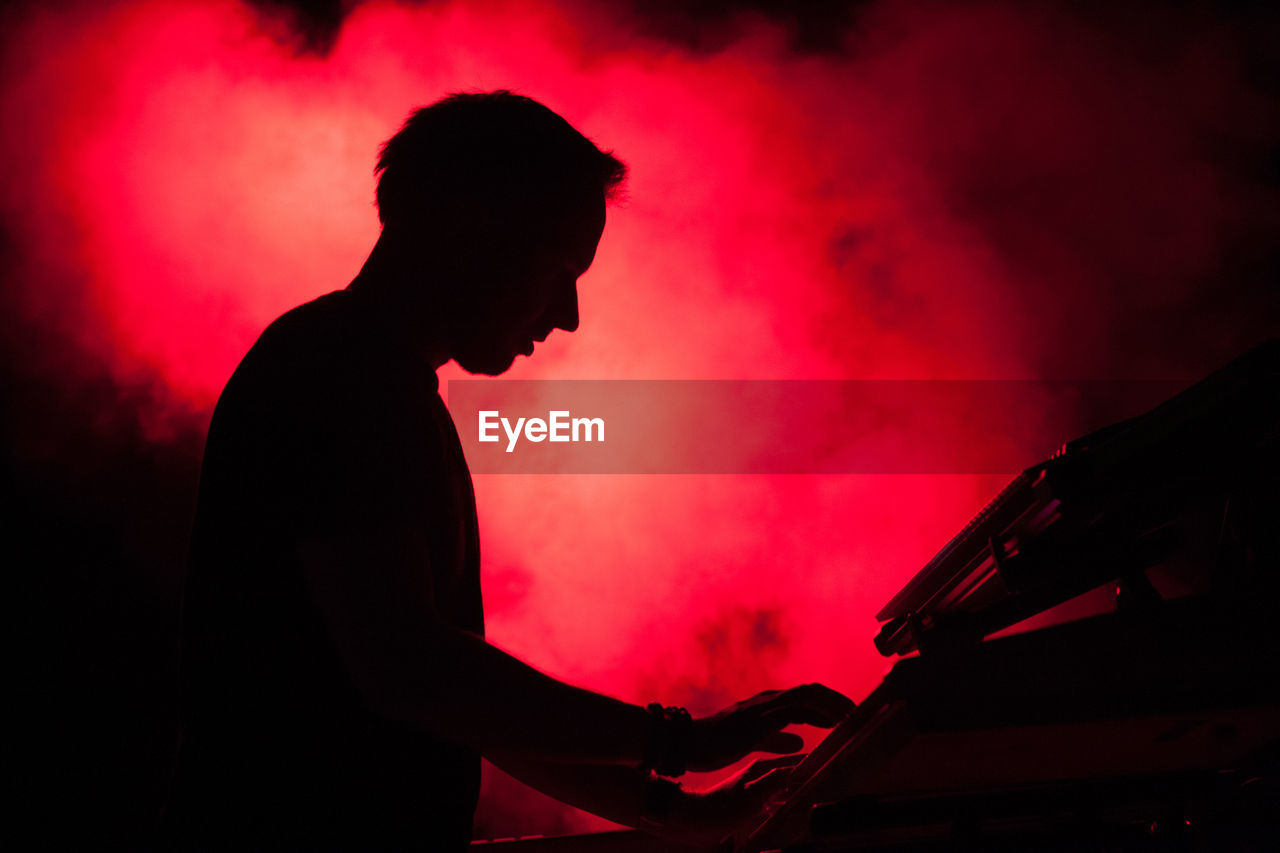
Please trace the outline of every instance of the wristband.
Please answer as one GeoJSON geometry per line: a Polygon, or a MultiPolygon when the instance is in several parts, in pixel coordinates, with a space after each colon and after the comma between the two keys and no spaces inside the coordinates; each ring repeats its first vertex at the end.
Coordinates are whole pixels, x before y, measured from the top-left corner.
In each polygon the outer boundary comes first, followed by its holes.
{"type": "Polygon", "coordinates": [[[651,771],[664,777],[677,777],[685,773],[688,755],[689,737],[692,726],[692,718],[688,711],[681,707],[664,707],[658,703],[650,703],[645,709],[651,717],[649,729],[646,738],[641,771],[651,771]]]}

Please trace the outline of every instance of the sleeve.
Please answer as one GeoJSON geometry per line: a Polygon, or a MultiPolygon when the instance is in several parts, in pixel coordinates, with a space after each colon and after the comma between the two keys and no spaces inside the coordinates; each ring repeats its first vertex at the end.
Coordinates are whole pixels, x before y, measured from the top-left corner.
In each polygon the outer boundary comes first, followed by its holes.
{"type": "Polygon", "coordinates": [[[368,704],[381,715],[401,716],[413,697],[431,696],[438,676],[438,628],[447,624],[447,601],[437,597],[433,561],[438,537],[448,530],[448,518],[442,512],[442,460],[438,430],[429,412],[435,390],[410,373],[385,363],[347,360],[336,370],[318,369],[294,387],[298,396],[284,447],[287,464],[280,466],[290,507],[287,522],[296,564],[314,606],[347,673],[368,704]]]}
{"type": "Polygon", "coordinates": [[[374,362],[349,360],[337,368],[299,382],[300,401],[283,445],[290,462],[281,468],[285,480],[282,490],[289,495],[289,523],[298,536],[378,537],[414,529],[426,532],[443,522],[444,481],[442,439],[429,409],[431,390],[405,370],[374,362]]]}

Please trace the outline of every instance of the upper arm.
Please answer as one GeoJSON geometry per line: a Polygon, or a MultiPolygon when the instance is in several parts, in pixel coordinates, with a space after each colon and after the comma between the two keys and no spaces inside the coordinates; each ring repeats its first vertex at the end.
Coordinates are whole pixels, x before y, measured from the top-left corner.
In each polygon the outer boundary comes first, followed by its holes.
{"type": "Polygon", "coordinates": [[[439,626],[432,586],[432,539],[446,522],[441,511],[444,489],[433,446],[439,443],[429,419],[422,417],[426,403],[410,397],[421,387],[351,366],[322,387],[302,388],[303,401],[295,407],[281,475],[291,480],[282,491],[292,496],[286,519],[303,582],[353,683],[369,703],[380,708],[394,703],[398,695],[422,689],[433,637],[439,626]]]}
{"type": "Polygon", "coordinates": [[[295,539],[296,557],[313,605],[324,624],[345,671],[366,702],[375,709],[397,715],[396,709],[408,694],[419,694],[430,685],[426,679],[434,633],[439,629],[427,576],[428,552],[420,534],[406,527],[384,529],[376,538],[360,532],[342,530],[306,532],[295,539]]]}

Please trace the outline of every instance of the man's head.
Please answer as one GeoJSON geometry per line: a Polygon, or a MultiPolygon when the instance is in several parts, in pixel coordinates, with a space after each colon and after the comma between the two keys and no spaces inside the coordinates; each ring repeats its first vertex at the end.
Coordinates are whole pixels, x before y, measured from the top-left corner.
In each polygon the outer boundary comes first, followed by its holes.
{"type": "Polygon", "coordinates": [[[625,179],[626,167],[609,153],[602,151],[554,112],[533,100],[504,91],[479,94],[455,94],[413,113],[400,131],[384,144],[378,163],[377,203],[385,242],[392,244],[396,256],[410,265],[409,285],[423,287],[422,299],[446,314],[449,355],[471,372],[497,374],[508,368],[516,354],[531,352],[531,341],[544,339],[555,327],[572,331],[578,325],[576,281],[591,263],[604,225],[604,206],[625,179]]]}

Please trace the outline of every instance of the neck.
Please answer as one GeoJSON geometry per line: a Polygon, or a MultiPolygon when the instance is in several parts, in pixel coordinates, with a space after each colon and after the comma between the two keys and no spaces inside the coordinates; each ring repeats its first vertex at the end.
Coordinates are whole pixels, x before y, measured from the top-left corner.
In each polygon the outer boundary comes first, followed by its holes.
{"type": "Polygon", "coordinates": [[[415,270],[404,252],[397,251],[384,230],[359,273],[347,287],[348,291],[359,296],[379,325],[391,337],[425,359],[434,371],[450,360],[449,346],[440,321],[447,309],[436,296],[431,282],[415,270]]]}

